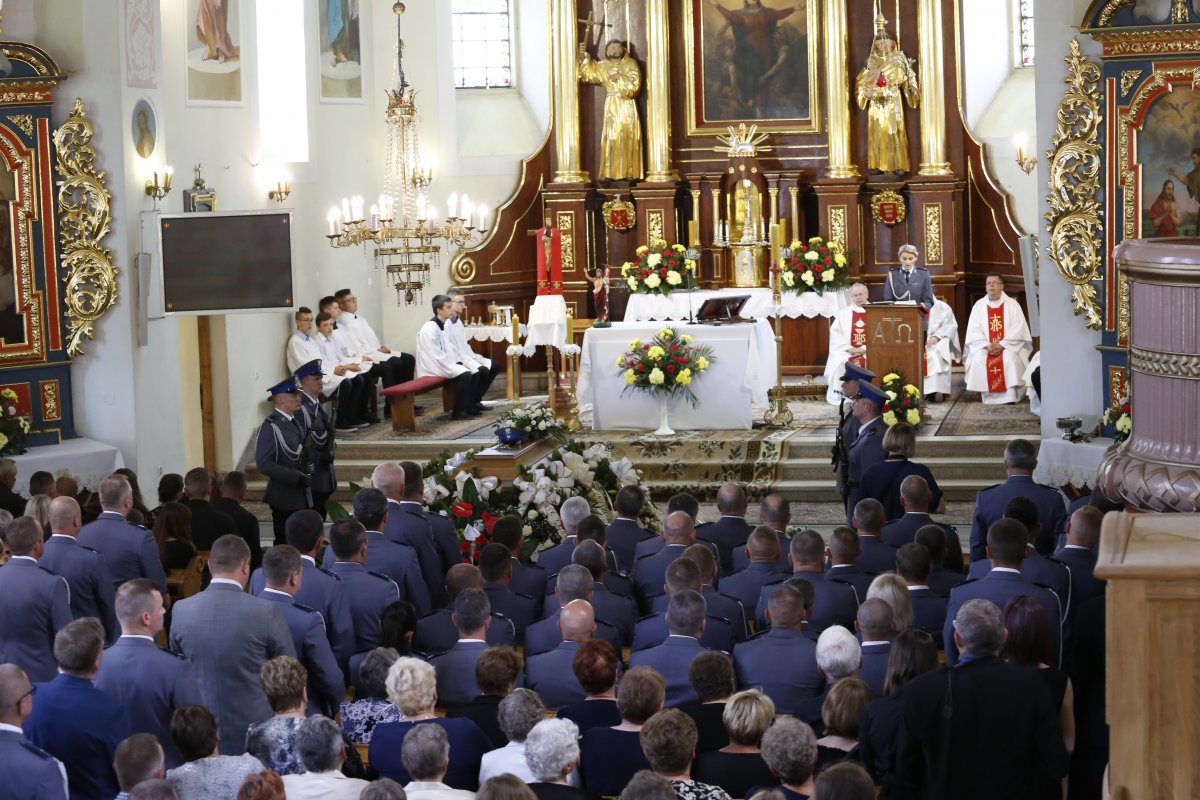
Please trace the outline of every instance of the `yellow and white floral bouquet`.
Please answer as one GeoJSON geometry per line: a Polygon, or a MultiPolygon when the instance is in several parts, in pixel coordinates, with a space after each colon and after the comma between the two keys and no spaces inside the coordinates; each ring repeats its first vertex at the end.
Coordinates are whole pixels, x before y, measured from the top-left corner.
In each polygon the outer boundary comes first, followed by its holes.
{"type": "Polygon", "coordinates": [[[621,277],[631,293],[669,295],[672,290],[694,288],[696,281],[697,262],[686,258],[684,245],[677,244],[668,246],[665,241],[658,240],[649,247],[642,245],[636,251],[637,262],[625,262],[621,268],[621,277]]]}
{"type": "Polygon", "coordinates": [[[925,400],[918,386],[905,383],[903,378],[899,373],[892,371],[882,377],[882,387],[888,399],[883,407],[883,420],[889,427],[899,422],[905,422],[917,428],[924,421],[922,411],[925,400]]]}
{"type": "Polygon", "coordinates": [[[1122,396],[1115,407],[1108,407],[1101,418],[1101,426],[1113,426],[1110,435],[1115,443],[1121,443],[1129,437],[1132,429],[1132,408],[1130,399],[1122,396]]]}
{"type": "Polygon", "coordinates": [[[835,242],[828,242],[821,237],[812,237],[805,242],[793,241],[790,246],[790,256],[780,259],[779,279],[782,291],[799,293],[814,292],[821,294],[826,290],[842,288],[850,284],[849,269],[849,260],[840,245],[835,242]]]}
{"type": "Polygon", "coordinates": [[[27,452],[23,444],[31,430],[31,423],[29,414],[19,409],[20,399],[17,393],[13,389],[6,387],[0,390],[0,455],[17,455],[27,452]]]}
{"type": "Polygon", "coordinates": [[[617,359],[617,367],[622,371],[627,390],[643,391],[658,395],[680,394],[693,406],[698,402],[691,388],[692,383],[711,367],[715,360],[710,347],[696,344],[689,334],[680,334],[675,328],[663,327],[649,342],[634,339],[629,343],[628,350],[617,359]]]}

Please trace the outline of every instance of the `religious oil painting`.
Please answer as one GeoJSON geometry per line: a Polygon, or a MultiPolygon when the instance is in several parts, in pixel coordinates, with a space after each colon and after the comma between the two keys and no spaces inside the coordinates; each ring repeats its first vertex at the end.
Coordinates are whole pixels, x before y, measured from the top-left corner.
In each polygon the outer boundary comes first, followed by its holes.
{"type": "Polygon", "coordinates": [[[1183,84],[1175,84],[1173,90],[1155,98],[1146,114],[1142,128],[1137,134],[1137,160],[1140,166],[1141,232],[1142,237],[1200,236],[1200,93],[1183,84]]]}
{"type": "Polygon", "coordinates": [[[131,135],[135,151],[140,158],[147,159],[155,152],[157,141],[157,120],[155,112],[149,100],[145,98],[140,98],[135,105],[131,117],[131,135]]]}
{"type": "Polygon", "coordinates": [[[319,50],[320,97],[324,101],[340,102],[349,101],[361,101],[363,97],[362,74],[362,54],[359,13],[361,0],[318,0],[319,50]]]}
{"type": "Polygon", "coordinates": [[[740,121],[756,122],[761,130],[777,132],[818,132],[820,121],[818,79],[819,25],[817,0],[686,0],[686,34],[689,134],[719,132],[740,121]]]}
{"type": "Polygon", "coordinates": [[[189,105],[235,105],[242,103],[242,70],[240,24],[238,16],[241,4],[238,0],[186,0],[184,19],[186,29],[187,101],[189,105]]]}

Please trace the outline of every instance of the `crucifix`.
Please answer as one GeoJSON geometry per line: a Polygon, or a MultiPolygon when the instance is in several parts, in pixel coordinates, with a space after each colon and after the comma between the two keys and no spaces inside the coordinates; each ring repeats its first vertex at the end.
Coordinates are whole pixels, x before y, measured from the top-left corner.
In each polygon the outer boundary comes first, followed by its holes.
{"type": "Polygon", "coordinates": [[[554,226],[552,216],[546,215],[544,222],[544,228],[528,231],[528,235],[538,237],[536,245],[537,282],[536,286],[538,295],[551,294],[562,294],[563,284],[562,270],[561,231],[554,226]]]}

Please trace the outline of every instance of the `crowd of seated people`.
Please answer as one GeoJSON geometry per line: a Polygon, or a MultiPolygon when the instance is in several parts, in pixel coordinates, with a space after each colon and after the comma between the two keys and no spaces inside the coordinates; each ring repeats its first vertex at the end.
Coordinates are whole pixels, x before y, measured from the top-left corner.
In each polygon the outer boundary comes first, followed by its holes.
{"type": "MultiPolygon", "coordinates": [[[[1092,576],[1102,512],[1083,504],[1062,522],[1062,545],[1036,568],[1067,572],[1067,592],[1043,588],[1024,571],[1053,520],[1034,502],[1005,501],[1007,513],[986,522],[984,568],[974,581],[947,565],[948,530],[928,521],[928,486],[914,473],[900,487],[901,507],[924,523],[892,534],[880,499],[863,497],[831,537],[794,524],[787,499],[769,494],[750,521],[742,486],[720,487],[716,523],[698,524],[700,505],[691,495],[672,496],[659,533],[631,525],[648,500],[638,486],[621,489],[611,525],[592,517],[586,502],[562,505],[563,543],[523,561],[520,520],[498,520],[496,541],[481,550],[480,565],[453,564],[430,586],[411,532],[388,525],[366,488],[354,502],[357,516],[325,528],[316,514],[296,513],[287,523],[287,543],[261,551],[216,500],[241,501],[245,479],[193,471],[162,476],[155,509],[144,509],[133,473],[109,475],[96,487],[93,520],[76,484],[38,473],[20,513],[0,511],[7,560],[0,572],[0,760],[11,765],[11,797],[322,797],[515,798],[676,797],[685,800],[841,798],[880,796],[1062,797],[1062,778],[1070,772],[1071,797],[1090,797],[1106,762],[1094,652],[1103,652],[1103,583],[1092,576]],[[200,555],[207,559],[207,588],[172,603],[166,577],[200,555]],[[998,768],[984,777],[968,767],[987,756],[998,768]]],[[[410,471],[398,466],[386,473],[401,482],[410,471]]],[[[440,559],[430,523],[428,553],[440,559]]],[[[430,518],[414,499],[412,515],[430,518]]]]}

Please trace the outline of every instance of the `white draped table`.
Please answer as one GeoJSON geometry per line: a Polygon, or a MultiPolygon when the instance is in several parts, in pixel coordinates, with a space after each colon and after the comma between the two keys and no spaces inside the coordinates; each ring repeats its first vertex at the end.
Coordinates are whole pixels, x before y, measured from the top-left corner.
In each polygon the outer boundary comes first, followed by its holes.
{"type": "MultiPolygon", "coordinates": [[[[729,288],[716,290],[674,291],[665,297],[657,294],[630,294],[625,313],[625,321],[662,320],[686,320],[709,299],[746,295],[751,295],[741,313],[745,318],[765,319],[770,315],[773,306],[770,288],[741,289],[729,288]]],[[[849,288],[819,294],[812,292],[799,294],[787,292],[782,293],[782,315],[789,318],[833,317],[838,311],[850,305],[849,288]]]]}
{"type": "MultiPolygon", "coordinates": [[[[712,347],[714,364],[690,386],[700,402],[693,409],[684,398],[672,399],[670,417],[672,427],[678,430],[750,429],[755,409],[767,407],[767,391],[775,382],[776,360],[773,332],[765,319],[756,323],[719,326],[677,324],[672,326],[694,337],[695,342],[712,347]]],[[[615,365],[634,337],[648,341],[664,326],[660,323],[638,322],[616,322],[609,328],[590,328],[585,332],[577,388],[579,406],[591,405],[593,430],[654,430],[659,424],[658,399],[647,393],[631,391],[623,394],[626,387],[622,372],[615,365]]]]}
{"type": "Polygon", "coordinates": [[[1036,467],[1032,477],[1037,482],[1056,487],[1071,485],[1078,487],[1095,486],[1098,469],[1105,453],[1113,444],[1113,440],[1108,438],[1096,438],[1088,442],[1071,442],[1058,437],[1043,439],[1040,444],[1036,467]]]}
{"type": "MultiPolygon", "coordinates": [[[[512,330],[511,325],[487,325],[464,325],[467,339],[473,341],[507,342],[512,343],[512,330]]],[[[519,327],[519,335],[523,336],[527,334],[527,326],[522,323],[519,327]]]]}
{"type": "Polygon", "coordinates": [[[60,469],[69,469],[77,480],[81,490],[97,490],[102,480],[124,465],[121,451],[115,447],[90,439],[81,437],[64,440],[60,444],[30,447],[25,454],[10,456],[17,466],[17,478],[12,490],[23,497],[28,497],[29,479],[34,472],[45,470],[55,475],[60,469]]]}

